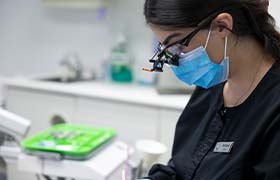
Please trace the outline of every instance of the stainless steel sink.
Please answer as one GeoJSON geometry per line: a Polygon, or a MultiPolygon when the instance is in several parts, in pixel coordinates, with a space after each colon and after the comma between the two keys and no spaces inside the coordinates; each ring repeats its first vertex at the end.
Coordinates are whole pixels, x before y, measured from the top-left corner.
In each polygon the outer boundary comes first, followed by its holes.
{"type": "Polygon", "coordinates": [[[61,74],[53,74],[52,76],[46,77],[40,79],[41,81],[45,81],[61,83],[71,83],[78,82],[91,81],[95,80],[95,74],[92,72],[88,72],[87,71],[87,77],[84,76],[85,72],[84,73],[84,68],[81,60],[77,52],[70,52],[65,55],[60,62],[61,70],[61,74]],[[88,76],[89,75],[88,73],[90,73],[90,76],[88,76]]]}
{"type": "Polygon", "coordinates": [[[69,83],[80,82],[91,81],[95,80],[94,78],[90,79],[66,79],[66,80],[59,77],[51,77],[49,78],[43,78],[39,80],[44,81],[54,82],[61,83],[69,83]]]}

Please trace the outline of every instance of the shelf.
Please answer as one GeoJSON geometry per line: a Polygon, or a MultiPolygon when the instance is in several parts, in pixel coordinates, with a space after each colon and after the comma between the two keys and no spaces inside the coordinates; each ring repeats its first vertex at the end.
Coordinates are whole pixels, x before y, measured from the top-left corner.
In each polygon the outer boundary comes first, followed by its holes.
{"type": "Polygon", "coordinates": [[[42,0],[44,6],[49,7],[62,8],[79,9],[94,9],[106,7],[108,6],[108,2],[105,0],[42,0]]]}

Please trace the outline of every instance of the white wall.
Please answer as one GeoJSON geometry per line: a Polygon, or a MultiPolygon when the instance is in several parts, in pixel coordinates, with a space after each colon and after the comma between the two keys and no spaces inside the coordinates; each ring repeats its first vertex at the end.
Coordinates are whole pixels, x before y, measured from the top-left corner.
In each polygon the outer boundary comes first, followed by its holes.
{"type": "MultiPolygon", "coordinates": [[[[76,10],[47,8],[42,5],[41,0],[0,0],[0,75],[21,75],[52,72],[57,70],[59,61],[66,52],[73,51],[77,51],[80,55],[84,62],[89,67],[99,67],[102,60],[108,53],[115,35],[121,30],[125,30],[129,38],[130,49],[137,61],[137,70],[144,64],[147,65],[147,58],[151,56],[152,42],[152,34],[145,24],[143,14],[143,6],[144,0],[110,0],[111,6],[108,10],[107,17],[103,20],[98,20],[96,11],[92,10],[76,10]]],[[[280,22],[279,0],[270,0],[270,11],[277,21],[280,22]]]]}
{"type": "Polygon", "coordinates": [[[280,26],[280,13],[279,9],[280,5],[280,1],[278,0],[269,0],[270,3],[269,10],[272,15],[276,20],[278,27],[280,26]]]}
{"type": "Polygon", "coordinates": [[[107,16],[102,20],[98,20],[96,10],[77,10],[48,8],[43,6],[40,0],[0,0],[0,75],[27,75],[39,73],[47,73],[56,71],[58,67],[58,63],[65,53],[72,51],[77,51],[86,65],[90,67],[99,67],[101,61],[108,53],[114,39],[114,35],[121,30],[125,30],[129,38],[130,48],[131,51],[140,64],[149,57],[152,47],[152,36],[150,31],[145,25],[144,19],[142,11],[144,0],[111,0],[111,6],[108,10],[107,16]]]}

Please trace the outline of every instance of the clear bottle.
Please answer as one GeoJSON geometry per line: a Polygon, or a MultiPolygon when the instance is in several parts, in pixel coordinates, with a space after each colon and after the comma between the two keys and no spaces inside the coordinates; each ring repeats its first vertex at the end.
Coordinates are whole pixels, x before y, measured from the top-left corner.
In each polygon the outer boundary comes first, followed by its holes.
{"type": "Polygon", "coordinates": [[[117,39],[117,41],[116,45],[112,48],[109,59],[110,69],[110,76],[112,81],[115,82],[129,83],[133,81],[133,77],[132,64],[130,57],[127,52],[126,47],[126,41],[124,35],[120,34],[117,39]]]}

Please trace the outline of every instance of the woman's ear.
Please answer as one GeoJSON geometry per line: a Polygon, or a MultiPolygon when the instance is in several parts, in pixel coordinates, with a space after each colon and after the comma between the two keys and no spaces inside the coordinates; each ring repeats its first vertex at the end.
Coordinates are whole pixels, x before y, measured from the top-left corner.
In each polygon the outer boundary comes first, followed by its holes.
{"type": "Polygon", "coordinates": [[[228,13],[222,13],[218,15],[213,21],[214,27],[216,27],[218,30],[218,34],[223,38],[228,36],[231,32],[233,28],[233,20],[232,16],[228,13]]]}

